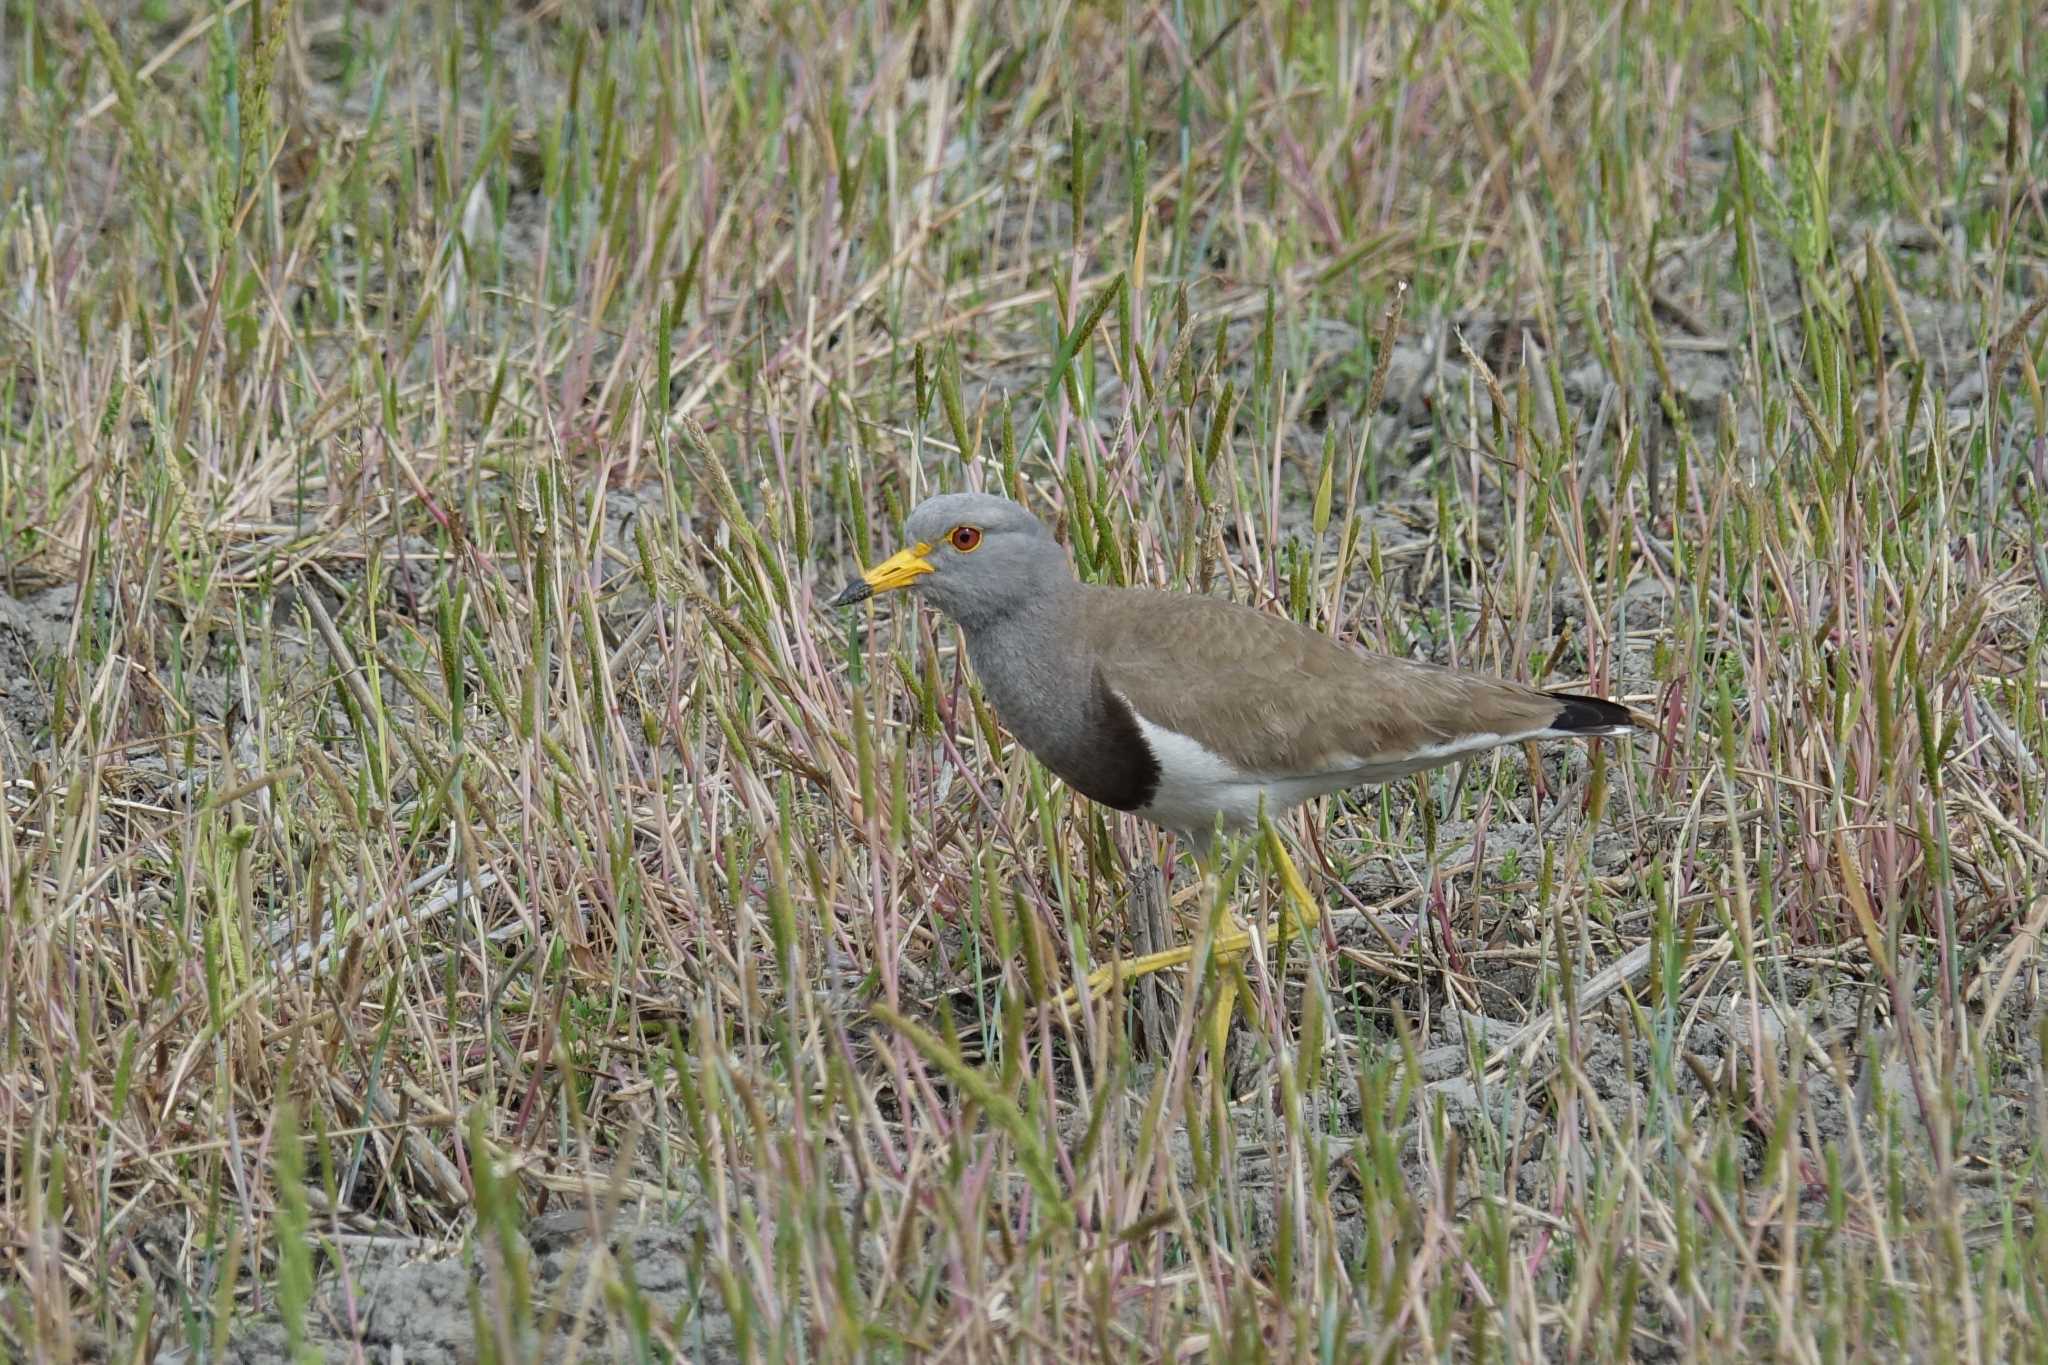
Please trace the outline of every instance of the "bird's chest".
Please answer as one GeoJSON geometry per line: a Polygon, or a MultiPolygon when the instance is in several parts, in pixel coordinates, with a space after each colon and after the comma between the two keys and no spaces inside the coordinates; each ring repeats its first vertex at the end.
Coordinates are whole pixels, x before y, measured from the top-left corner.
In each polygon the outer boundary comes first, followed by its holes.
{"type": "Polygon", "coordinates": [[[969,653],[986,696],[1012,737],[1056,775],[1087,798],[1116,809],[1136,812],[1148,804],[1158,790],[1160,762],[1145,741],[1140,722],[1122,699],[1106,688],[1095,670],[1072,667],[1056,646],[997,651],[969,636],[969,653]]]}

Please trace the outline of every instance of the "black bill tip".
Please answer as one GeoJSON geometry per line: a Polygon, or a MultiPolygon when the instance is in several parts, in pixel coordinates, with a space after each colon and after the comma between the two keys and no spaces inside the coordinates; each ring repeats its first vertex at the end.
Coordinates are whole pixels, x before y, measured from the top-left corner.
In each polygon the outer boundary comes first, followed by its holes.
{"type": "Polygon", "coordinates": [[[835,608],[850,606],[866,600],[874,595],[874,588],[864,581],[857,579],[850,583],[827,604],[835,608]]]}

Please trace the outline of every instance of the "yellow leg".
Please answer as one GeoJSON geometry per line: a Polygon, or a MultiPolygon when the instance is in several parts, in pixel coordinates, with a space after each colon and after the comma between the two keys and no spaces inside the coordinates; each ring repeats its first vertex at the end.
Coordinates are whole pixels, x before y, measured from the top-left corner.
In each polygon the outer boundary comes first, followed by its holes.
{"type": "MultiPolygon", "coordinates": [[[[1284,907],[1267,933],[1272,942],[1283,943],[1299,934],[1305,934],[1320,918],[1320,912],[1270,821],[1260,821],[1265,852],[1280,874],[1285,897],[1292,914],[1284,907]]],[[[1104,991],[1121,982],[1127,983],[1157,972],[1186,965],[1194,959],[1200,946],[1199,938],[1194,942],[1133,958],[1113,960],[1088,975],[1087,986],[1091,993],[1104,991]]],[[[1253,941],[1251,933],[1237,924],[1214,935],[1209,952],[1220,962],[1245,953],[1253,941]]],[[[1077,1001],[1080,988],[1076,985],[1055,998],[1056,1008],[1069,1008],[1077,1001]]]]}
{"type": "Polygon", "coordinates": [[[1268,856],[1280,873],[1285,893],[1295,910],[1293,924],[1288,924],[1284,910],[1275,926],[1276,941],[1284,942],[1298,933],[1305,934],[1320,918],[1319,908],[1311,898],[1291,858],[1270,822],[1262,819],[1261,830],[1268,856]]]}

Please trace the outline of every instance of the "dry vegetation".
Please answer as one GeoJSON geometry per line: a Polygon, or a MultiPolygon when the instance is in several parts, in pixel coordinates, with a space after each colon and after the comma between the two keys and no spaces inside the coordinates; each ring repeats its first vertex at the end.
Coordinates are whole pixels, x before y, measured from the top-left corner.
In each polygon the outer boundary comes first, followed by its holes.
{"type": "MultiPolygon", "coordinates": [[[[2045,624],[2048,50],[2026,4],[1277,3],[637,6],[19,0],[0,8],[0,962],[0,1342],[11,1359],[809,1359],[2042,1359],[2048,1352],[2045,624]],[[1227,593],[1381,647],[1624,696],[1660,723],[1639,743],[1521,754],[1309,809],[1279,827],[1330,916],[1309,941],[1180,983],[1150,1022],[1135,998],[1042,1003],[1129,940],[1124,889],[1155,837],[1070,796],[1003,740],[943,624],[904,603],[835,616],[820,605],[926,490],[1010,489],[1058,520],[1086,575],[1227,593]],[[1222,990],[1239,1001],[1227,1036],[1204,1027],[1222,990]]],[[[1183,933],[1273,902],[1268,848],[1250,840],[1232,882],[1175,876],[1183,933]]]]}

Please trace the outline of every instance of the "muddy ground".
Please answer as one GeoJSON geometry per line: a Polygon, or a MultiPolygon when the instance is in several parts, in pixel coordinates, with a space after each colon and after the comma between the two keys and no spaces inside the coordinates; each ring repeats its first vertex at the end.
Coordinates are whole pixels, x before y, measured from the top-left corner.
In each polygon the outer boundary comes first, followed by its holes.
{"type": "MultiPolygon", "coordinates": [[[[1498,802],[1483,826],[1448,820],[1438,831],[1438,864],[1418,877],[1416,850],[1376,850],[1368,811],[1329,819],[1327,860],[1311,874],[1336,878],[1332,972],[1347,1038],[1361,1059],[1411,1064],[1419,1096],[1400,1135],[1410,1178],[1421,1179],[1420,1146],[1448,1130],[1516,1144],[1514,1199],[1552,1214],[1579,1182],[1548,1086],[1564,1063],[1544,984],[1558,954],[1551,921],[1494,914],[1500,903],[1525,903],[1561,800],[1586,785],[1584,752],[1544,754],[1545,798],[1498,802]],[[1423,959],[1414,929],[1418,914],[1449,927],[1458,960],[1423,959]]],[[[549,1209],[513,1231],[447,1224],[441,1237],[348,1221],[326,1242],[347,1262],[322,1274],[308,1318],[312,1349],[325,1358],[460,1362],[513,1357],[639,1360],[642,1343],[614,1311],[605,1285],[629,1274],[667,1339],[694,1361],[747,1359],[721,1288],[715,1197],[692,1189],[594,1191],[529,1170],[549,1209]],[[525,1284],[546,1338],[511,1344],[478,1339],[492,1300],[525,1284]]],[[[1771,957],[1760,989],[1724,934],[1689,945],[1677,1011],[1649,1038],[1621,1000],[1642,993],[1653,969],[1639,948],[1646,924],[1605,924],[1572,947],[1579,973],[1576,1065],[1617,1113],[1649,1107],[1655,1067],[1669,1067],[1673,1093],[1710,1111],[1744,1113],[1751,1089],[1745,1067],[1761,1051],[1805,1083],[1808,1149],[1845,1151],[1892,1123],[1909,1151],[1903,1186],[1926,1192],[1932,1156],[1913,1162],[1915,1089],[1945,1082],[1912,1053],[1932,1016],[1904,1019],[1860,952],[1787,950],[1771,957]]],[[[1383,500],[1360,515],[1384,545],[1402,603],[1432,608],[1435,587],[1403,573],[1430,536],[1436,506],[1421,475],[1480,383],[1466,348],[1511,387],[1529,357],[1523,318],[1467,315],[1409,319],[1378,412],[1362,413],[1366,336],[1340,318],[1286,319],[1321,389],[1287,454],[1311,470],[1326,425],[1363,420],[1391,466],[1383,500]]],[[[249,615],[273,623],[284,688],[263,699],[205,649],[183,662],[182,703],[134,720],[135,744],[110,763],[106,787],[116,799],[163,811],[215,780],[220,760],[161,739],[203,727],[235,745],[238,719],[252,704],[305,706],[292,728],[332,735],[330,757],[344,771],[362,760],[334,715],[330,671],[342,665],[294,602],[302,590],[337,608],[371,553],[383,557],[389,609],[418,616],[447,583],[436,557],[368,543],[325,551],[325,581],[278,591],[249,615]]],[[[54,708],[49,680],[81,631],[98,628],[116,603],[79,600],[79,588],[41,561],[0,566],[0,765],[11,819],[49,782],[68,718],[54,708]]],[[[1739,450],[1760,450],[1759,419],[1736,388],[1742,359],[1725,339],[1743,328],[1743,299],[1693,285],[1733,277],[1732,245],[1718,233],[1668,257],[1649,284],[1665,329],[1669,398],[1702,434],[1728,422],[1739,450]]],[[[1976,422],[1986,387],[1979,308],[1914,284],[1910,259],[1936,254],[1918,226],[1842,225],[1836,256],[1855,261],[1869,236],[1902,262],[1901,330],[1884,338],[1893,355],[1914,349],[1953,425],[1976,422]]],[[[1962,1161],[1953,1190],[1965,1204],[2002,1197],[1984,1176],[2039,1148],[2038,1116],[2022,1049],[1985,1061],[1994,1107],[1954,1145],[1962,1161]]],[[[1240,1039],[1232,1082],[1237,1186],[1257,1192],[1271,1181],[1271,1062],[1240,1039]]],[[[1612,384],[1584,341],[1557,361],[1592,483],[1611,467],[1612,384]]],[[[1613,678],[1619,692],[1655,693],[1655,632],[1674,606],[1646,580],[1632,589],[1613,678]]],[[[1590,866],[1619,889],[1633,882],[1670,831],[1663,813],[1593,833],[1590,866]]],[[[593,579],[630,578],[634,521],[662,498],[653,485],[611,491],[593,579]]],[[[288,1342],[272,1295],[256,1294],[230,1337],[230,1358],[253,1363],[285,1358],[288,1342]]],[[[2035,1038],[2048,1016],[2039,948],[2013,977],[2001,1032],[2013,1039],[2035,1038]]],[[[966,399],[1033,394],[1043,384],[1042,361],[969,379],[966,399]]],[[[1316,1118],[1340,1170],[1363,1128],[1357,1110],[1326,1100],[1316,1118]]],[[[605,626],[624,638],[663,603],[628,590],[607,597],[605,626]]],[[[177,1236],[141,1234],[134,1250],[162,1284],[183,1254],[177,1236]]],[[[505,236],[522,244],[544,239],[546,206],[514,200],[505,236]]],[[[1796,312],[1799,294],[1782,262],[1767,263],[1764,295],[1780,317],[1796,312]]],[[[1772,1115],[1747,1112],[1742,1160],[1753,1175],[1772,1142],[1772,1115]]],[[[1994,613],[1986,629],[2017,634],[2039,627],[2038,602],[1994,613]]],[[[1340,1180],[1332,1194],[1340,1236],[1361,1233],[1355,1192],[1340,1180]]],[[[461,1208],[464,1184],[432,1136],[446,1208],[461,1208]]],[[[392,687],[383,701],[405,723],[430,724],[404,691],[392,687]]],[[[191,1358],[176,1328],[159,1337],[157,1360],[191,1358]]],[[[141,630],[162,637],[185,628],[165,606],[141,630]]],[[[321,116],[360,117],[368,84],[321,116]]],[[[1557,429],[1551,389],[1537,381],[1538,422],[1557,429]]],[[[1285,531],[1307,526],[1309,496],[1300,490],[1285,531]]],[[[1184,1179],[1193,1160],[1184,1132],[1170,1146],[1184,1179]]],[[[405,98],[428,109],[437,97],[425,77],[405,98]]],[[[517,159],[540,181],[529,129],[517,159]]],[[[856,1030],[865,1001],[837,1006],[856,1030]]],[[[1241,341],[1257,321],[1240,315],[1230,332],[1241,341]]],[[[1576,608],[1563,602],[1553,627],[1566,630],[1576,608]]],[[[1636,409],[1656,411],[1647,376],[1636,409]]],[[[942,988],[927,1001],[933,1016],[949,1007],[942,988]]],[[[2005,299],[2005,321],[2024,311],[2025,299],[2005,299]]],[[[1818,1173],[1801,1197],[1820,1200],[1818,1173]]]]}
{"type": "MultiPolygon", "coordinates": [[[[711,1201],[625,1202],[608,1213],[571,1194],[512,1237],[481,1234],[462,1244],[364,1230],[336,1241],[348,1270],[323,1277],[310,1319],[315,1349],[334,1360],[354,1352],[424,1363],[476,1361],[495,1350],[476,1338],[480,1300],[523,1278],[555,1338],[520,1345],[547,1358],[574,1348],[590,1359],[634,1359],[634,1337],[605,1307],[604,1283],[626,1273],[692,1360],[744,1359],[720,1293],[711,1201]]],[[[1350,873],[1334,914],[1340,999],[1354,1002],[1361,1055],[1398,1056],[1411,1047],[1421,1095],[1403,1141],[1412,1155],[1429,1125],[1510,1135],[1518,1144],[1516,1198],[1549,1209],[1572,1183],[1558,1167],[1546,1085],[1559,1063],[1554,1025],[1539,992],[1546,962],[1554,960],[1550,924],[1489,919],[1456,939],[1465,954],[1452,973],[1422,970],[1414,953],[1415,869],[1381,857],[1336,817],[1328,828],[1350,873]]],[[[1712,1106],[1744,1104],[1743,1060],[1759,1041],[1808,1078],[1813,1149],[1839,1148],[1854,1126],[1866,1131],[1919,1085],[1889,998],[1855,953],[1779,956],[1763,1000],[1751,995],[1726,936],[1694,945],[1684,969],[1684,1008],[1669,1039],[1678,1095],[1712,1106]]],[[[25,581],[0,599],[0,747],[15,791],[46,776],[54,722],[46,679],[82,617],[72,584],[25,581]]],[[[1624,952],[1617,941],[1582,944],[1582,1065],[1597,1093],[1621,1110],[1644,1106],[1654,1047],[1614,1005],[1621,986],[1640,992],[1649,973],[1643,952],[1624,952]]],[[[1445,823],[1437,834],[1447,903],[1433,909],[1462,932],[1473,900],[1521,902],[1551,822],[1510,801],[1490,813],[1479,867],[1473,866],[1471,821],[1445,823]]],[[[1403,348],[1380,420],[1421,438],[1432,405],[1464,382],[1463,364],[1416,344],[1403,348]]],[[[2008,1097],[2001,1112],[1960,1144],[1969,1170],[1992,1171],[2030,1149],[2027,1067],[2013,1056],[1991,1086],[2008,1097]]],[[[1240,1047],[1236,1074],[1239,1186],[1255,1190],[1268,1177],[1269,1081],[1256,1050],[1240,1047]]],[[[1638,873],[1655,828],[1608,828],[1594,836],[1592,870],[1622,886],[1638,873]]],[[[168,800],[195,778],[161,749],[133,754],[120,771],[133,799],[168,800]]],[[[259,1311],[232,1336],[231,1358],[251,1362],[283,1358],[287,1340],[275,1313],[259,1311]]],[[[1681,368],[1700,387],[1685,400],[1702,420],[1720,409],[1732,372],[1725,359],[1703,352],[1681,368]]],[[[1403,540],[1421,539],[1429,505],[1396,498],[1371,513],[1396,560],[1403,540]]],[[[236,679],[198,671],[185,694],[200,699],[196,723],[219,726],[236,705],[236,679]]],[[[660,496],[652,489],[610,493],[606,549],[630,548],[632,521],[660,496]]],[[[2020,977],[2011,1026],[2023,1038],[2040,1026],[2040,964],[2020,977]]],[[[1646,632],[1616,658],[1621,690],[1651,686],[1651,638],[1646,632]]],[[[1585,780],[1583,751],[1545,755],[1548,790],[1569,793],[1585,780]]],[[[1338,1105],[1318,1115],[1340,1167],[1360,1117],[1338,1105]]],[[[309,671],[326,665],[322,642],[295,634],[279,646],[309,671]]],[[[627,631],[652,604],[641,595],[613,599],[614,626],[627,631]]],[[[1757,1115],[1744,1160],[1760,1168],[1771,1130],[1757,1115]]],[[[1653,593],[1629,605],[1649,628],[1669,606],[1653,593]]],[[[1952,311],[1925,304],[1930,331],[1957,330],[1952,311]]],[[[423,587],[400,566],[387,580],[399,595],[423,587]]],[[[1590,377],[1581,392],[1589,420],[1599,395],[1590,377]]],[[[1346,1226],[1346,1191],[1334,1192],[1337,1223],[1346,1226]]],[[[184,1359],[182,1347],[167,1339],[160,1360],[184,1359]]],[[[1184,1134],[1174,1141],[1177,1164],[1190,1161],[1184,1134]]]]}

